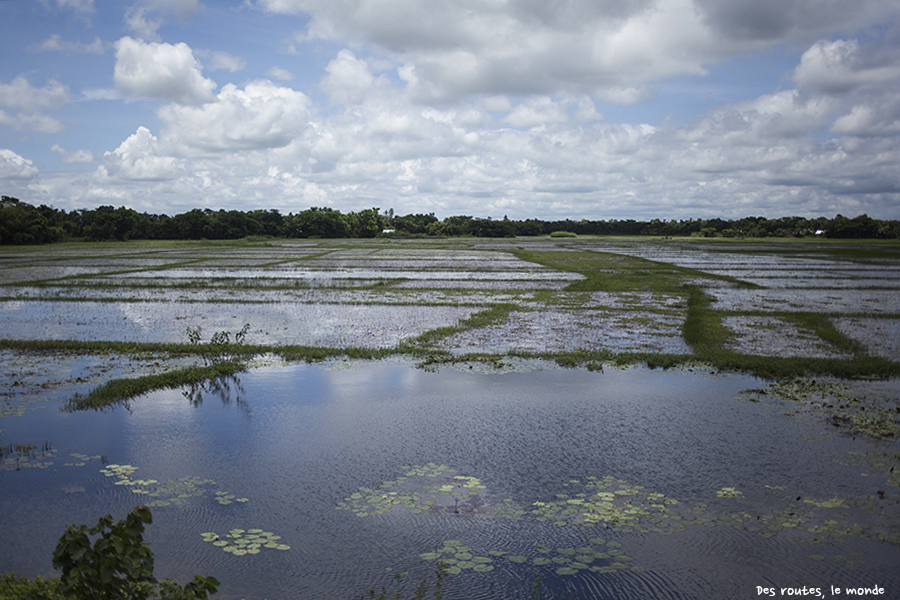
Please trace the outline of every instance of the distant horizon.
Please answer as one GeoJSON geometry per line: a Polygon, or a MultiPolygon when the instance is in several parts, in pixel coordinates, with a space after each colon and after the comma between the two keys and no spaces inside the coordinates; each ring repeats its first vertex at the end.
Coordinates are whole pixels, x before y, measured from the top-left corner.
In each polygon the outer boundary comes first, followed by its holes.
{"type": "MultiPolygon", "coordinates": [[[[839,217],[851,219],[866,217],[881,221],[894,221],[900,219],[900,214],[892,218],[878,218],[863,212],[856,214],[845,214],[838,211],[832,215],[818,214],[812,216],[796,214],[779,214],[775,216],[768,216],[760,214],[746,214],[734,217],[728,217],[718,214],[672,218],[653,216],[648,218],[624,217],[609,217],[563,216],[548,218],[533,215],[516,218],[506,215],[450,214],[442,216],[432,212],[411,212],[400,214],[395,211],[396,216],[433,215],[442,221],[449,218],[460,217],[488,220],[502,220],[506,218],[516,221],[538,220],[550,222],[563,221],[632,221],[649,222],[657,220],[665,222],[676,221],[706,220],[721,219],[727,221],[739,221],[743,219],[758,218],[772,220],[798,218],[809,220],[824,219],[832,220],[839,217]]],[[[247,213],[255,211],[276,211],[283,216],[317,208],[335,210],[344,214],[377,208],[382,215],[393,208],[388,206],[373,205],[354,210],[344,210],[323,204],[300,207],[295,206],[286,211],[279,208],[260,206],[249,208],[235,208],[204,206],[196,206],[172,212],[156,212],[138,209],[125,203],[116,204],[102,203],[95,206],[80,206],[68,209],[50,204],[31,201],[11,194],[1,193],[3,197],[15,199],[35,207],[43,204],[55,210],[63,210],[67,212],[84,211],[93,211],[103,207],[124,208],[148,215],[165,216],[170,218],[195,210],[218,212],[238,211],[247,213]]]]}
{"type": "Polygon", "coordinates": [[[162,240],[239,239],[254,236],[289,238],[372,238],[386,235],[505,237],[549,235],[567,233],[582,235],[632,235],[678,237],[688,236],[741,238],[802,237],[822,236],[832,238],[873,239],[900,239],[900,220],[879,220],[863,215],[851,218],[841,215],[834,218],[820,217],[812,219],[796,216],[769,219],[759,216],[748,216],[737,220],[716,218],[635,220],[631,219],[512,219],[454,215],[441,219],[430,213],[397,214],[391,209],[382,212],[376,207],[346,213],[326,207],[310,207],[302,211],[283,214],[276,209],[232,210],[193,209],[173,215],[143,212],[124,207],[103,206],[98,208],[67,211],[42,205],[37,207],[13,197],[3,196],[0,202],[0,244],[51,243],[67,239],[108,240],[162,240]]]}
{"type": "MultiPolygon", "coordinates": [[[[798,218],[809,220],[824,219],[832,220],[838,217],[853,219],[859,217],[867,217],[881,221],[894,221],[900,219],[900,214],[895,218],[880,219],[863,212],[855,215],[839,213],[830,216],[822,214],[807,216],[796,214],[782,214],[772,217],[759,214],[747,214],[737,217],[725,217],[720,214],[677,218],[652,217],[648,218],[622,217],[606,217],[566,216],[550,218],[535,216],[514,219],[506,215],[449,214],[442,217],[433,212],[412,212],[401,214],[395,212],[395,216],[433,215],[442,221],[449,218],[460,217],[489,220],[502,220],[506,218],[517,221],[536,220],[551,222],[560,221],[631,221],[650,222],[656,220],[667,222],[672,221],[708,220],[719,219],[727,221],[739,221],[743,219],[760,218],[771,220],[798,218]]],[[[207,206],[201,207],[197,206],[176,212],[155,212],[137,209],[126,204],[111,204],[107,203],[89,207],[82,206],[77,208],[67,209],[49,204],[45,205],[56,210],[63,210],[67,212],[84,211],[93,211],[103,207],[124,208],[151,215],[172,217],[195,210],[218,212],[223,211],[238,211],[247,213],[255,211],[276,211],[284,216],[312,209],[321,208],[335,210],[343,214],[359,211],[355,210],[346,211],[326,205],[311,205],[303,207],[295,207],[285,213],[282,209],[261,206],[245,209],[207,206]]],[[[4,192],[1,197],[12,198],[35,207],[42,205],[4,192]]],[[[374,205],[360,209],[365,210],[377,208],[380,214],[385,215],[393,208],[374,205]]]]}

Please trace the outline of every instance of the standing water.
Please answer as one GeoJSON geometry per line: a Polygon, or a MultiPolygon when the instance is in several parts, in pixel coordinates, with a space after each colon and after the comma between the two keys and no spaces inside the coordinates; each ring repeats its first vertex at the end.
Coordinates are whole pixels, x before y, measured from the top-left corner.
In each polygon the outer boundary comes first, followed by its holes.
{"type": "Polygon", "coordinates": [[[68,413],[56,399],[2,413],[3,439],[36,445],[29,456],[6,456],[0,476],[0,572],[52,576],[51,553],[66,524],[94,522],[108,512],[119,520],[135,505],[149,504],[155,517],[146,534],[156,557],[156,574],[184,582],[196,574],[216,576],[222,583],[217,598],[317,599],[358,598],[372,587],[391,586],[397,572],[406,595],[442,565],[446,598],[528,598],[539,577],[541,598],[636,599],[750,598],[777,596],[833,597],[832,588],[882,588],[882,597],[900,597],[900,496],[878,458],[897,453],[897,444],[841,437],[820,420],[787,416],[769,404],[743,401],[741,392],[763,384],[750,376],[636,369],[589,372],[534,364],[517,372],[489,373],[452,369],[429,372],[400,363],[359,363],[341,368],[305,365],[257,368],[211,387],[154,392],[109,411],[68,413]]]}

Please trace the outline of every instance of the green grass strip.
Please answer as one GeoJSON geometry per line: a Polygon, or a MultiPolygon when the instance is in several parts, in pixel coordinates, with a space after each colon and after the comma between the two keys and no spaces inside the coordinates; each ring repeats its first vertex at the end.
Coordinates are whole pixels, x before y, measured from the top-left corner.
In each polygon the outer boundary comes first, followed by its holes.
{"type": "Polygon", "coordinates": [[[688,296],[687,304],[688,308],[682,330],[683,338],[696,354],[702,355],[722,350],[732,334],[722,323],[719,314],[710,309],[713,299],[700,286],[683,286],[688,296]]]}
{"type": "Polygon", "coordinates": [[[245,363],[228,361],[205,366],[191,367],[164,373],[133,378],[113,379],[83,395],[79,395],[68,401],[65,410],[72,411],[91,409],[103,409],[126,401],[147,393],[162,389],[172,389],[187,385],[200,383],[234,375],[246,369],[245,363]]]}
{"type": "Polygon", "coordinates": [[[664,294],[680,294],[684,285],[692,278],[702,278],[728,281],[745,288],[755,288],[760,286],[731,277],[710,274],[697,270],[657,261],[614,253],[590,251],[517,251],[512,253],[522,260],[537,263],[554,269],[582,274],[586,278],[566,286],[566,291],[641,292],[648,292],[664,294]]]}
{"type": "Polygon", "coordinates": [[[401,351],[410,351],[434,344],[440,340],[465,330],[483,328],[506,322],[511,312],[518,309],[516,305],[509,303],[499,303],[472,314],[468,318],[459,320],[457,324],[433,329],[425,332],[409,340],[405,341],[401,347],[401,351]]]}

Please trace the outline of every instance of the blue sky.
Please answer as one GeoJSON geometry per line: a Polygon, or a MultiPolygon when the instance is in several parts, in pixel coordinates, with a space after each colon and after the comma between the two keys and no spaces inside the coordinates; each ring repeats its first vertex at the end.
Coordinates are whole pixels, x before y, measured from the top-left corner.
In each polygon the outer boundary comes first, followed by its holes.
{"type": "Polygon", "coordinates": [[[703,217],[867,215],[887,219],[900,219],[900,6],[893,0],[237,0],[0,0],[0,193],[69,210],[109,205],[168,215],[198,208],[297,211],[325,205],[345,212],[374,207],[408,213],[554,219],[675,219],[703,217]]]}

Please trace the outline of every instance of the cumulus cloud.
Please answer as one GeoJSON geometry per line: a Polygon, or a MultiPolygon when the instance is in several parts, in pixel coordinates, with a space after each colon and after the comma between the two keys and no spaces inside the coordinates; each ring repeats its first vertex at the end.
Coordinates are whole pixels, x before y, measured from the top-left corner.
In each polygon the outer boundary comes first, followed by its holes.
{"type": "Polygon", "coordinates": [[[246,65],[246,61],[242,58],[231,54],[227,52],[219,51],[199,50],[194,53],[204,60],[207,67],[212,70],[227,70],[230,72],[235,72],[244,69],[246,65]]]}
{"type": "Polygon", "coordinates": [[[823,98],[829,102],[836,117],[830,129],[834,134],[862,137],[880,137],[897,135],[900,129],[900,50],[889,46],[877,45],[861,47],[857,40],[819,41],[806,51],[794,72],[794,79],[800,91],[810,96],[823,98]]]}
{"type": "Polygon", "coordinates": [[[304,94],[265,80],[250,82],[242,90],[232,84],[225,85],[214,101],[200,106],[166,105],[159,110],[159,115],[166,128],[166,142],[173,151],[188,155],[200,153],[276,148],[288,145],[291,141],[302,135],[310,121],[309,109],[310,101],[304,94]]]}
{"type": "Polygon", "coordinates": [[[104,155],[104,164],[98,167],[98,174],[104,177],[113,177],[131,180],[150,181],[176,178],[183,173],[183,164],[176,157],[168,156],[161,152],[159,141],[147,128],[140,126],[137,131],[120,144],[117,149],[104,155]]]}
{"type": "Polygon", "coordinates": [[[157,41],[159,37],[157,32],[159,28],[165,24],[167,19],[173,16],[182,21],[201,10],[202,4],[197,0],[142,0],[128,8],[125,17],[126,25],[140,37],[144,39],[157,41]]]}
{"type": "Polygon", "coordinates": [[[8,84],[0,83],[0,107],[16,109],[16,113],[9,113],[4,110],[0,109],[0,125],[10,126],[18,130],[33,131],[44,133],[56,133],[64,129],[64,125],[57,119],[44,114],[43,110],[59,108],[69,102],[69,92],[66,86],[55,80],[50,80],[41,88],[33,87],[25,77],[19,75],[8,84]]]}
{"type": "Polygon", "coordinates": [[[794,79],[799,87],[812,91],[830,93],[846,92],[864,87],[876,86],[884,83],[900,81],[900,50],[893,49],[886,52],[884,48],[862,50],[856,40],[839,40],[832,41],[820,41],[815,44],[802,55],[800,65],[795,69],[794,79]]]}
{"type": "Polygon", "coordinates": [[[11,83],[7,84],[0,83],[0,105],[13,108],[25,109],[42,108],[58,108],[67,103],[69,99],[67,87],[55,80],[49,80],[42,88],[34,88],[24,76],[17,76],[11,83]]]}
{"type": "Polygon", "coordinates": [[[61,162],[68,164],[89,164],[94,162],[94,157],[92,152],[88,150],[78,150],[73,152],[69,152],[57,144],[51,145],[51,150],[58,155],[61,162]]]}
{"type": "Polygon", "coordinates": [[[519,94],[588,93],[600,95],[608,102],[632,103],[644,99],[646,83],[681,75],[704,75],[708,64],[783,41],[806,42],[836,29],[882,23],[899,12],[891,0],[863,0],[853,4],[838,0],[765,0],[751,4],[740,0],[569,0],[551,3],[526,0],[487,2],[468,0],[257,0],[257,5],[267,11],[289,14],[308,14],[311,18],[302,39],[322,38],[374,46],[403,64],[401,75],[420,100],[452,101],[474,94],[519,94]]]}
{"type": "Polygon", "coordinates": [[[527,128],[544,125],[551,123],[565,123],[568,119],[568,114],[565,107],[545,96],[529,99],[515,107],[503,120],[516,128],[527,128]]]}
{"type": "Polygon", "coordinates": [[[331,61],[325,68],[327,75],[322,79],[321,86],[328,93],[335,104],[355,104],[363,100],[375,82],[375,78],[365,61],[357,59],[352,51],[345,49],[339,52],[336,58],[331,61]]]}
{"type": "Polygon", "coordinates": [[[275,79],[283,81],[289,81],[294,78],[293,74],[289,70],[276,66],[269,69],[267,75],[275,79]]]}
{"type": "MultiPolygon", "coordinates": [[[[812,43],[792,72],[796,89],[779,89],[754,98],[713,108],[682,125],[607,122],[594,103],[600,94],[482,94],[438,106],[422,103],[406,89],[421,73],[410,64],[399,81],[385,73],[399,63],[343,49],[328,64],[320,84],[333,103],[320,111],[305,94],[272,80],[253,81],[241,87],[229,83],[204,103],[188,104],[173,100],[156,111],[162,126],[157,137],[142,127],[103,159],[92,189],[127,190],[136,204],[152,197],[171,198],[186,211],[212,197],[216,206],[243,208],[252,205],[294,211],[300,205],[331,205],[346,211],[374,206],[393,207],[397,213],[473,214],[477,216],[627,218],[743,217],[749,214],[783,215],[785,210],[806,216],[834,213],[836,205],[887,218],[883,199],[897,194],[900,177],[900,104],[897,77],[890,75],[889,49],[876,50],[845,40],[812,43]]],[[[149,54],[154,45],[138,43],[149,54]]]]}
{"type": "Polygon", "coordinates": [[[900,132],[900,102],[894,100],[891,107],[883,107],[879,110],[871,106],[861,105],[853,106],[849,113],[841,116],[835,120],[831,128],[833,133],[857,136],[873,137],[894,136],[900,132]]]}
{"type": "Polygon", "coordinates": [[[78,42],[67,42],[62,40],[60,34],[52,34],[49,38],[40,44],[33,47],[33,51],[57,51],[69,54],[104,54],[103,42],[97,36],[91,44],[85,44],[78,42]]]}
{"type": "Polygon", "coordinates": [[[13,180],[28,179],[35,178],[38,174],[38,169],[34,166],[32,161],[24,158],[9,149],[0,149],[0,179],[9,179],[13,180]]]}
{"type": "Polygon", "coordinates": [[[125,95],[149,98],[157,98],[176,103],[194,105],[212,101],[216,82],[202,76],[200,63],[196,60],[190,47],[183,43],[173,45],[164,43],[150,42],[124,37],[116,42],[116,62],[114,72],[114,78],[117,89],[125,95]]]}

